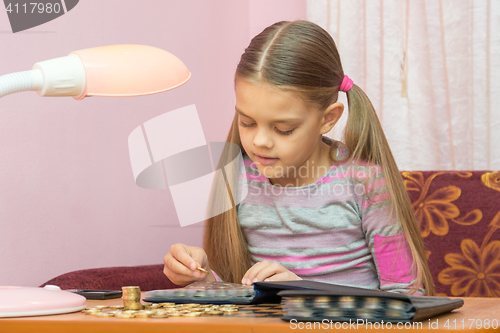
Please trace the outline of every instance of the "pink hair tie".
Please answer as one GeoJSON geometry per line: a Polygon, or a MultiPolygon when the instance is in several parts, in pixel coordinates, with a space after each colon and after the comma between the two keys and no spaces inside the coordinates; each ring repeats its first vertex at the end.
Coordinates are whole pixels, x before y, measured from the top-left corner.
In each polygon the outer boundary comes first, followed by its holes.
{"type": "Polygon", "coordinates": [[[352,88],[353,84],[353,81],[346,75],[345,75],[339,89],[339,91],[347,92],[348,91],[352,88]]]}

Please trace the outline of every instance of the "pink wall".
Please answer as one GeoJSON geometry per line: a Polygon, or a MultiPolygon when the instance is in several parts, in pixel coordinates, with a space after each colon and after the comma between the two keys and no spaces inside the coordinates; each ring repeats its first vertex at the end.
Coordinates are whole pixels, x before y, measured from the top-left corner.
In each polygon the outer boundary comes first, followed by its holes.
{"type": "Polygon", "coordinates": [[[146,120],[183,106],[196,104],[207,141],[224,141],[234,113],[233,73],[240,56],[250,39],[268,25],[280,20],[306,19],[306,0],[212,0],[208,1],[164,0],[134,1],[130,0],[80,1],[74,9],[58,19],[26,31],[12,34],[6,12],[0,9],[0,75],[31,69],[36,62],[66,55],[75,50],[104,45],[126,43],[151,45],[167,50],[180,58],[194,75],[183,87],[162,94],[130,98],[87,98],[79,102],[72,98],[40,97],[34,92],[17,93],[0,98],[0,285],[37,286],[51,278],[73,270],[112,266],[128,266],[160,263],[171,245],[177,242],[201,246],[202,227],[198,225],[181,228],[168,190],[146,190],[135,185],[128,155],[127,139],[130,132],[146,120]]]}

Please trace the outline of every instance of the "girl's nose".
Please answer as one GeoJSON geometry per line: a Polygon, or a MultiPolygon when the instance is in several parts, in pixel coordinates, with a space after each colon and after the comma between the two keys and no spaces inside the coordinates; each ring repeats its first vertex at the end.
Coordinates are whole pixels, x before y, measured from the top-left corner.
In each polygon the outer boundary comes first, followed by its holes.
{"type": "Polygon", "coordinates": [[[273,147],[273,144],[271,136],[266,129],[258,129],[253,141],[253,142],[256,147],[268,148],[268,149],[273,147]]]}

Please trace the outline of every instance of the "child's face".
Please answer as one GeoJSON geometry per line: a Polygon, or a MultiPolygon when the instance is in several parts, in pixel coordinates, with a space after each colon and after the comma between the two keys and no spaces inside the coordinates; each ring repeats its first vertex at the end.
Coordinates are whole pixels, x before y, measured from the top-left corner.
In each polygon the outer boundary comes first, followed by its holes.
{"type": "Polygon", "coordinates": [[[272,179],[271,183],[283,186],[300,186],[312,183],[329,169],[324,170],[316,175],[318,167],[329,168],[330,164],[326,153],[329,147],[321,139],[322,134],[327,133],[334,125],[329,123],[325,124],[324,114],[311,105],[306,105],[297,93],[289,91],[284,91],[266,83],[256,84],[238,78],[235,85],[236,101],[236,108],[240,137],[243,147],[250,158],[265,177],[272,179]],[[276,159],[263,159],[258,156],[270,157],[276,159]],[[278,122],[278,120],[292,119],[287,122],[278,122]]]}

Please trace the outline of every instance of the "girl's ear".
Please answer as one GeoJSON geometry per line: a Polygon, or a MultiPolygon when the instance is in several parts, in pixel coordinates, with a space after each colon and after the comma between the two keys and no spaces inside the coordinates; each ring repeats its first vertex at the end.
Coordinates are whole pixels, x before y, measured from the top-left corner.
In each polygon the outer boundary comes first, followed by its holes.
{"type": "Polygon", "coordinates": [[[329,132],[331,130],[341,117],[343,113],[344,107],[343,103],[337,102],[332,104],[325,110],[321,122],[322,122],[321,129],[321,134],[325,134],[329,132]]]}

